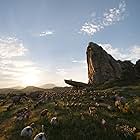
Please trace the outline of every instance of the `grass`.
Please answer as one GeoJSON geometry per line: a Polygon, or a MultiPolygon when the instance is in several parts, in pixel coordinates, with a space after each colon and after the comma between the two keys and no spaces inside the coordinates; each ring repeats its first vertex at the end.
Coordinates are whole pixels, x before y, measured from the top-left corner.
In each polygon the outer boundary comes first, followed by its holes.
{"type": "Polygon", "coordinates": [[[33,139],[36,134],[41,131],[41,125],[44,124],[45,128],[45,132],[48,136],[48,140],[106,140],[110,139],[117,140],[135,139],[134,133],[126,132],[128,131],[123,131],[116,129],[116,125],[122,126],[127,124],[131,128],[135,127],[140,130],[140,109],[139,111],[140,103],[140,85],[133,86],[119,87],[118,86],[111,88],[99,90],[82,90],[77,92],[74,90],[70,91],[69,88],[63,91],[63,88],[59,89],[55,89],[55,95],[53,90],[48,93],[46,90],[46,95],[53,96],[54,99],[45,100],[45,102],[34,109],[33,106],[37,101],[33,101],[30,108],[31,112],[31,115],[29,119],[24,119],[23,121],[15,122],[15,113],[21,108],[27,107],[29,101],[24,101],[23,103],[15,105],[10,111],[6,111],[7,104],[0,106],[0,129],[1,131],[0,136],[0,140],[27,140],[29,139],[20,137],[20,133],[23,128],[28,125],[34,122],[36,126],[34,130],[32,138],[28,138],[33,139]],[[106,94],[107,96],[103,102],[110,105],[114,108],[114,101],[110,98],[116,94],[117,94],[126,98],[126,101],[129,105],[129,111],[125,113],[115,108],[115,111],[111,111],[106,108],[102,107],[96,107],[97,109],[96,114],[90,115],[88,110],[89,106],[94,106],[95,102],[99,102],[100,97],[106,94]],[[50,124],[50,120],[53,116],[57,116],[59,121],[58,126],[53,126],[50,124]],[[47,116],[40,118],[40,112],[47,107],[49,112],[47,116]],[[106,122],[105,125],[102,125],[101,120],[105,119],[106,122]],[[94,96],[97,100],[93,100],[94,96]],[[54,105],[56,101],[57,105],[54,105]]]}

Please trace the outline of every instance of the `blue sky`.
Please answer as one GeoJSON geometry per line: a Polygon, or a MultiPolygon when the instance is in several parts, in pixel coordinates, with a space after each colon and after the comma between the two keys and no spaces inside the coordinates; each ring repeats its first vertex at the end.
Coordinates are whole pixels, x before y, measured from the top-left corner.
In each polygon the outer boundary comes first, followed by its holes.
{"type": "Polygon", "coordinates": [[[88,81],[87,75],[86,56],[86,48],[90,40],[101,45],[107,52],[111,54],[117,59],[128,59],[135,63],[135,62],[140,56],[140,27],[139,29],[140,21],[140,0],[74,0],[8,0],[0,0],[0,75],[1,79],[0,83],[0,87],[14,86],[19,85],[25,86],[30,85],[40,85],[46,83],[54,83],[60,86],[64,85],[63,78],[70,79],[86,82],[88,81]]]}

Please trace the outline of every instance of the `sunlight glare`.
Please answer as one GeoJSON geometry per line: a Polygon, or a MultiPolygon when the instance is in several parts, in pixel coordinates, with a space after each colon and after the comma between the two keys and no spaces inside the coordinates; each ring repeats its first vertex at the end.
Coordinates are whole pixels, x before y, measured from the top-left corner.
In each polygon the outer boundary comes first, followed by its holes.
{"type": "Polygon", "coordinates": [[[28,74],[26,75],[21,78],[22,84],[24,86],[35,86],[39,81],[39,79],[37,75],[33,74],[28,74]]]}

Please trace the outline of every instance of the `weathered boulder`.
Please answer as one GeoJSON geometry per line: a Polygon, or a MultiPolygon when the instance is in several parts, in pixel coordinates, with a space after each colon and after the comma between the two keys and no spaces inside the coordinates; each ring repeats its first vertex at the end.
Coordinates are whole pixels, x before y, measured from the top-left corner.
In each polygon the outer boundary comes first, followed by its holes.
{"type": "Polygon", "coordinates": [[[120,63],[117,61],[110,55],[100,46],[92,42],[90,42],[87,48],[87,56],[88,72],[89,84],[96,85],[102,84],[106,82],[110,82],[121,78],[121,73],[122,71],[120,63]]]}

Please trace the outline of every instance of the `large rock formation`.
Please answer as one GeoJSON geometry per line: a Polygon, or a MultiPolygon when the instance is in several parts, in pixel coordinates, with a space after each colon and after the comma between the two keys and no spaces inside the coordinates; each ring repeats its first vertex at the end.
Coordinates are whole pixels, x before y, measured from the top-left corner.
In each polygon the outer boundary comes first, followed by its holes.
{"type": "Polygon", "coordinates": [[[87,56],[88,70],[89,84],[96,84],[94,85],[102,84],[106,82],[112,81],[121,77],[121,67],[119,63],[100,46],[97,45],[97,44],[90,42],[88,47],[87,48],[87,56]]]}
{"type": "Polygon", "coordinates": [[[140,79],[140,58],[136,63],[134,67],[136,75],[136,78],[139,79],[140,79]]]}
{"type": "Polygon", "coordinates": [[[116,60],[109,54],[100,46],[92,42],[90,42],[87,48],[87,56],[88,72],[89,84],[94,85],[98,85],[106,83],[109,83],[117,80],[124,80],[131,81],[131,82],[135,80],[136,74],[137,72],[137,77],[140,76],[140,61],[138,61],[136,65],[135,65],[129,61],[124,61],[116,60]]]}
{"type": "Polygon", "coordinates": [[[119,61],[121,60],[117,61],[120,63],[121,67],[121,80],[125,81],[130,83],[135,81],[136,77],[134,66],[136,66],[130,61],[125,61],[127,60],[123,61],[119,61]]]}

